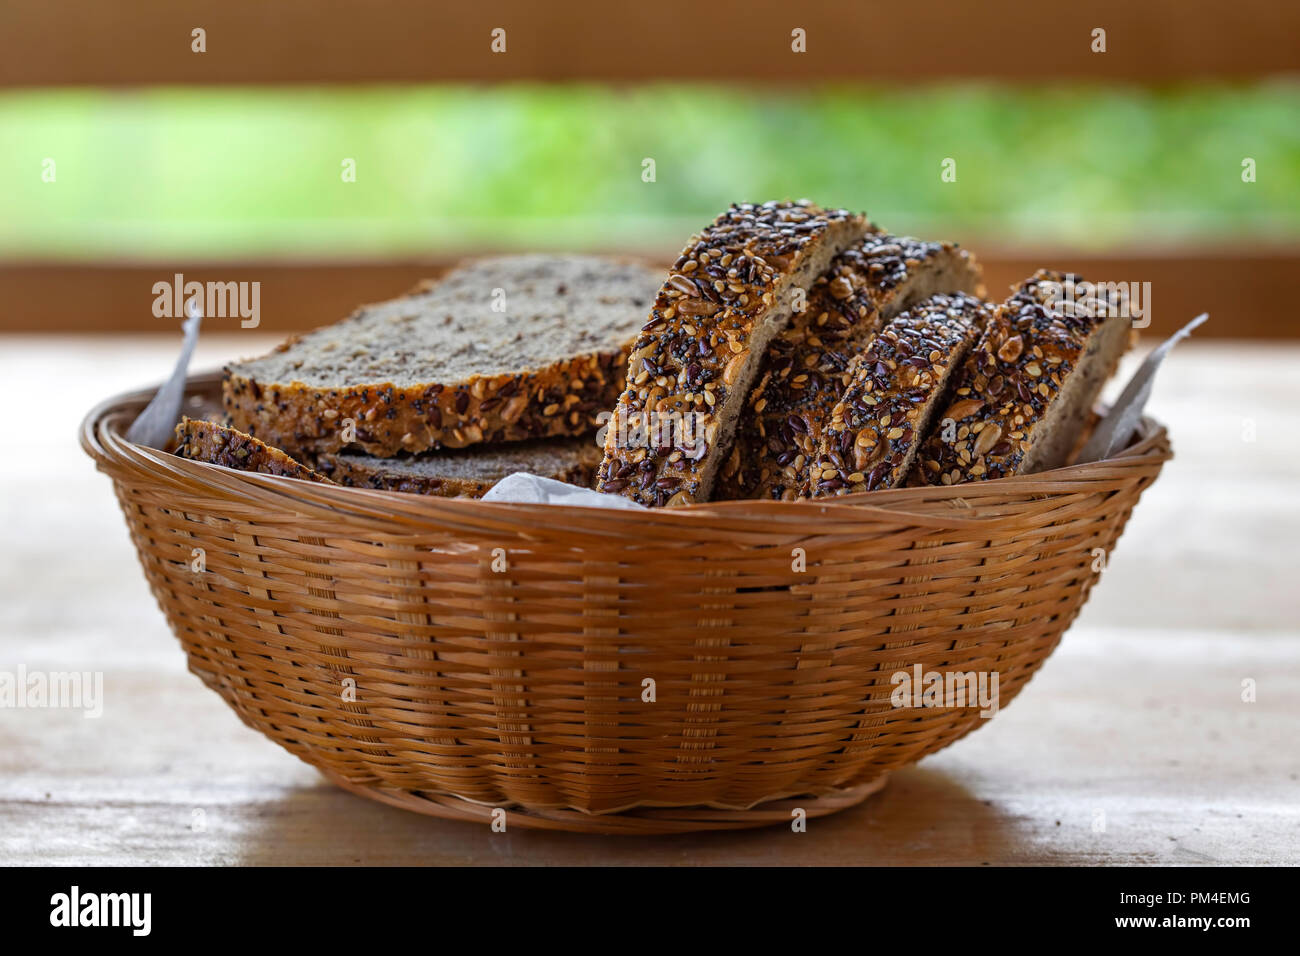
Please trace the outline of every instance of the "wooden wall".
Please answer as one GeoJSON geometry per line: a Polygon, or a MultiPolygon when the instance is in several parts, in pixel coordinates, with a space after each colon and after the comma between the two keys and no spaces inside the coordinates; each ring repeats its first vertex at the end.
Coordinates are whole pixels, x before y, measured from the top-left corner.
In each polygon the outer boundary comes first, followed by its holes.
{"type": "Polygon", "coordinates": [[[1100,0],[1071,3],[1047,0],[807,0],[741,0],[711,4],[692,0],[494,0],[458,4],[440,0],[188,0],[6,0],[0,7],[0,85],[421,82],[442,81],[703,79],[780,84],[850,79],[908,83],[919,79],[988,77],[1018,81],[1077,79],[1159,82],[1192,77],[1244,77],[1296,70],[1300,56],[1300,4],[1267,0],[1100,0]],[[496,26],[507,29],[506,54],[491,54],[488,34],[496,26]],[[807,55],[790,55],[791,29],[806,30],[807,55]],[[1106,29],[1107,53],[1099,55],[1090,50],[1092,29],[1106,29]],[[190,52],[191,29],[206,29],[207,53],[190,52]]]}
{"type": "MultiPolygon", "coordinates": [[[[58,264],[0,265],[0,330],[18,332],[62,332],[133,333],[174,329],[176,322],[152,315],[153,285],[181,272],[187,280],[260,282],[260,330],[274,332],[302,331],[343,318],[359,304],[401,295],[422,278],[439,275],[450,263],[447,259],[422,262],[356,262],[272,264],[261,262],[72,265],[58,264]]],[[[1294,255],[1272,252],[1150,254],[1139,250],[1096,256],[1063,250],[1026,251],[972,242],[983,262],[990,296],[1001,299],[1010,285],[1042,266],[1069,269],[1096,281],[1151,282],[1151,334],[1167,334],[1203,310],[1213,319],[1197,336],[1257,339],[1300,337],[1300,330],[1292,317],[1290,289],[1300,271],[1294,255]]],[[[211,319],[208,328],[236,331],[238,319],[211,319]]],[[[650,262],[669,263],[677,250],[642,255],[650,262]]]]}

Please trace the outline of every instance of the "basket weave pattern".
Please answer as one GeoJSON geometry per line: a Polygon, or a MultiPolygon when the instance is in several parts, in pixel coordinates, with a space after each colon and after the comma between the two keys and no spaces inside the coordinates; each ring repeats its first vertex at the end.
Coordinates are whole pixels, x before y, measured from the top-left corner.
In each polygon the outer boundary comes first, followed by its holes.
{"type": "MultiPolygon", "coordinates": [[[[486,821],[495,806],[523,825],[610,832],[650,832],[746,826],[789,820],[794,805],[816,815],[852,804],[881,785],[889,772],[950,744],[980,724],[979,708],[894,708],[890,675],[920,663],[925,671],[998,671],[1001,707],[1010,702],[1056,645],[1088,595],[1096,547],[1111,552],[1138,497],[1171,455],[1164,430],[1150,424],[1129,451],[1107,462],[956,488],[900,489],[811,503],[733,502],[640,512],[485,503],[327,486],[231,471],[130,445],[121,434],[150,395],[146,391],[107,402],[86,419],[82,443],[112,480],[152,591],[189,657],[190,668],[250,725],[349,789],[422,812],[486,821]]],[[[211,396],[216,378],[192,378],[190,390],[211,396]]]]}

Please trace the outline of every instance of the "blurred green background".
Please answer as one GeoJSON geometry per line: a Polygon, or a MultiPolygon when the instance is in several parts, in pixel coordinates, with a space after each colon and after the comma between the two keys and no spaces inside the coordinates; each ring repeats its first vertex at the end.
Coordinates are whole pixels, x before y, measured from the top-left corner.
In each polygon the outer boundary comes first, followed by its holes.
{"type": "Polygon", "coordinates": [[[1029,242],[1058,240],[1079,248],[1212,242],[1239,237],[1285,241],[1300,237],[1300,80],[1236,85],[1032,88],[975,84],[899,89],[837,87],[785,92],[699,85],[608,86],[544,85],[309,88],[260,87],[22,90],[0,93],[0,257],[63,260],[147,257],[388,257],[475,248],[671,248],[733,200],[806,196],[825,203],[864,209],[887,227],[930,235],[959,234],[1029,242]],[[943,159],[956,159],[957,182],[941,182],[943,159]],[[1257,182],[1242,183],[1244,157],[1257,162],[1257,182]],[[655,159],[656,182],[642,182],[642,160],[655,159]],[[356,182],[341,177],[344,159],[356,160],[356,182]],[[46,159],[54,160],[55,182],[41,179],[46,159]]]}

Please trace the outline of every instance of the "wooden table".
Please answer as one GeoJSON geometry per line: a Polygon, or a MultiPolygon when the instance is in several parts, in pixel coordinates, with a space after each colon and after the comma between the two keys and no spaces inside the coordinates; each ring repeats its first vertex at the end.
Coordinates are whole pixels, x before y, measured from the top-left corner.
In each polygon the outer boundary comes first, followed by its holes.
{"type": "MultiPolygon", "coordinates": [[[[100,398],[163,379],[174,357],[178,339],[106,338],[0,338],[0,379],[5,385],[0,466],[0,587],[0,669],[103,671],[106,701],[101,719],[50,709],[0,709],[0,864],[702,864],[841,864],[1300,863],[1300,586],[1300,461],[1295,424],[1300,401],[1300,346],[1184,345],[1166,365],[1150,409],[1170,427],[1177,456],[1139,506],[1092,599],[1056,654],[1012,706],[973,736],[895,776],[880,795],[794,835],[788,828],[650,839],[510,831],[421,817],[347,795],[255,732],[193,677],[146,588],[109,485],[75,443],[80,417],[100,398]],[[1257,701],[1242,702],[1242,681],[1255,681],[1257,701]]],[[[193,368],[260,351],[268,341],[252,336],[205,340],[193,368]]]]}

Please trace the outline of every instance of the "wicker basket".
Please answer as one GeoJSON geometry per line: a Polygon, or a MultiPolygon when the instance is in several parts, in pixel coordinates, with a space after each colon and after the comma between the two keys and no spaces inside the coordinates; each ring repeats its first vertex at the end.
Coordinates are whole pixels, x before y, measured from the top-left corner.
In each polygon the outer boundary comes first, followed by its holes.
{"type": "MultiPolygon", "coordinates": [[[[1055,647],[1094,584],[1094,549],[1112,550],[1137,499],[1171,455],[1164,430],[1148,421],[1135,444],[1114,460],[956,488],[891,490],[814,503],[728,502],[646,512],[489,503],[337,487],[244,473],[184,460],[126,442],[124,429],[152,395],[151,390],[111,399],[86,417],[82,444],[113,483],[154,595],[188,654],[190,668],[249,724],[354,793],[432,815],[487,822],[502,807],[510,825],[611,833],[681,832],[789,822],[796,806],[812,817],[850,806],[882,786],[889,772],[939,750],[980,725],[979,707],[901,708],[891,705],[891,675],[901,670],[998,672],[1001,707],[1011,700],[1055,647]]],[[[211,401],[220,386],[216,374],[191,378],[190,394],[211,401]]]]}

